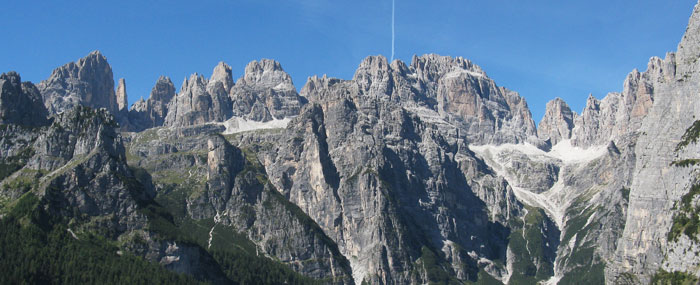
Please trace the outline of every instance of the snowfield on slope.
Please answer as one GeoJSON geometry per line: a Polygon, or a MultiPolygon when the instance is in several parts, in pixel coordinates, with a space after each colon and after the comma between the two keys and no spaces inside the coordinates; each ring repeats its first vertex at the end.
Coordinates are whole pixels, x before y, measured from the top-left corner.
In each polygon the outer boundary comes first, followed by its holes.
{"type": "Polygon", "coordinates": [[[292,118],[288,117],[281,119],[275,119],[267,122],[253,121],[238,117],[234,117],[222,123],[221,124],[227,128],[223,133],[226,134],[231,134],[249,131],[264,129],[273,129],[286,128],[288,124],[292,118]]]}

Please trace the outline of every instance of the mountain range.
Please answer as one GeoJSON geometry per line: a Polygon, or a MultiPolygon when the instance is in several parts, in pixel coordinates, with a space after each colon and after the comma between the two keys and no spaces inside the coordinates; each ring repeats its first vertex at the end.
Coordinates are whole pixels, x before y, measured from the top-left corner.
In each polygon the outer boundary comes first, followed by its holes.
{"type": "Polygon", "coordinates": [[[280,63],[267,59],[249,63],[237,81],[227,63],[218,62],[209,78],[196,73],[183,80],[178,92],[170,77],[160,76],[148,97],[128,106],[126,80],[119,78],[116,88],[111,66],[99,51],[55,69],[49,78],[34,85],[13,71],[0,74],[0,266],[3,283],[113,283],[150,282],[238,284],[254,283],[369,284],[674,284],[699,282],[700,270],[700,66],[700,5],[696,5],[677,51],[650,58],[646,72],[632,70],[623,83],[622,93],[610,93],[601,100],[590,96],[580,115],[558,98],[547,103],[544,117],[537,126],[524,99],[516,92],[497,85],[480,67],[465,58],[434,55],[414,56],[410,64],[380,56],[365,57],[350,80],[314,76],[298,91],[280,63]]]}

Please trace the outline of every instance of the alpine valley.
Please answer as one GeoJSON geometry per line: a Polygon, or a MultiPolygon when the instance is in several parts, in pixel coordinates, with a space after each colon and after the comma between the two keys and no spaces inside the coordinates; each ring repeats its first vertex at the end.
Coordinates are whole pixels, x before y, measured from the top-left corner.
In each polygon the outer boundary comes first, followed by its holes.
{"type": "Polygon", "coordinates": [[[227,63],[218,63],[209,78],[195,73],[183,81],[178,92],[168,76],[157,79],[149,97],[128,107],[126,80],[115,80],[107,58],[98,51],[55,69],[49,78],[38,83],[22,82],[19,74],[10,70],[0,77],[0,284],[47,283],[386,284],[696,284],[700,278],[700,4],[696,6],[677,51],[649,59],[647,70],[630,72],[620,93],[611,93],[601,100],[591,96],[580,115],[559,98],[548,103],[542,121],[537,127],[525,100],[517,93],[497,85],[480,67],[466,59],[432,55],[414,56],[410,64],[377,56],[366,57],[350,80],[311,76],[299,92],[279,62],[266,59],[249,63],[238,80],[227,63]]]}

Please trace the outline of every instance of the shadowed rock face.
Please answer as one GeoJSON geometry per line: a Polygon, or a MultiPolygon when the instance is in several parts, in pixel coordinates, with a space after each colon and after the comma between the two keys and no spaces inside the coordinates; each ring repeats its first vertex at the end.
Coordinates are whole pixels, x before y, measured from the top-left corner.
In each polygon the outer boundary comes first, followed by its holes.
{"type": "Polygon", "coordinates": [[[0,75],[0,124],[13,124],[29,126],[40,126],[48,123],[47,117],[48,115],[47,111],[43,104],[41,96],[36,87],[31,82],[21,82],[20,75],[15,72],[10,72],[0,75]]]}
{"type": "Polygon", "coordinates": [[[75,62],[71,62],[54,70],[49,78],[41,82],[37,86],[43,97],[45,105],[50,114],[56,114],[71,109],[75,106],[80,105],[96,108],[106,108],[111,114],[117,114],[120,109],[114,89],[114,80],[112,70],[105,57],[99,51],[95,51],[75,62]]]}

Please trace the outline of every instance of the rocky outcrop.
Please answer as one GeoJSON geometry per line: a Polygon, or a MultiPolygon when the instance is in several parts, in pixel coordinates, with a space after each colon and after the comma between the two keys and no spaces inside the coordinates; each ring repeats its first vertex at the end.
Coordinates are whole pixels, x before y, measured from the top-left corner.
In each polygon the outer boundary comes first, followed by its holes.
{"type": "Polygon", "coordinates": [[[259,61],[252,61],[246,66],[244,75],[237,81],[235,86],[230,90],[230,94],[233,105],[233,115],[239,117],[249,120],[264,122],[277,119],[281,119],[298,115],[301,107],[305,102],[304,98],[299,96],[293,84],[291,77],[284,71],[279,63],[272,60],[264,59],[259,61]]]}
{"type": "Polygon", "coordinates": [[[572,130],[574,126],[574,120],[579,116],[574,112],[572,112],[568,105],[561,98],[555,98],[555,99],[547,103],[544,117],[540,122],[537,131],[539,138],[543,140],[549,140],[551,145],[556,145],[559,141],[570,139],[572,130]]]}
{"type": "Polygon", "coordinates": [[[133,104],[128,116],[133,131],[141,131],[150,128],[162,126],[168,113],[168,105],[175,96],[175,88],[170,78],[164,76],[160,76],[152,90],[147,101],[142,98],[133,104]]]}
{"type": "Polygon", "coordinates": [[[126,79],[123,78],[119,79],[119,81],[118,86],[116,92],[117,100],[117,104],[119,113],[123,113],[128,112],[128,99],[126,89],[126,85],[125,80],[126,79]]]}
{"type": "Polygon", "coordinates": [[[11,124],[27,126],[40,126],[48,123],[47,118],[48,114],[42,100],[41,95],[36,87],[31,82],[21,82],[21,78],[19,74],[15,72],[10,72],[0,75],[0,124],[11,124]]]}
{"type": "Polygon", "coordinates": [[[114,82],[112,70],[105,57],[98,51],[94,51],[75,62],[71,62],[54,70],[49,78],[39,83],[37,86],[43,97],[44,103],[50,114],[54,114],[66,111],[71,109],[75,106],[80,105],[96,108],[106,108],[111,114],[117,114],[119,110],[119,106],[114,89],[114,82]]]}

